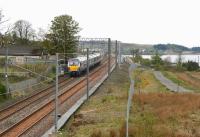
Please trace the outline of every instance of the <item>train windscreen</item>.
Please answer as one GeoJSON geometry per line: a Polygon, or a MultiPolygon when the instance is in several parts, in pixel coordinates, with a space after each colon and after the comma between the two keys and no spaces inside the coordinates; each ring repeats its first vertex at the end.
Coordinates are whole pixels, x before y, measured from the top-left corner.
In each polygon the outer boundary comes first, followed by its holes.
{"type": "Polygon", "coordinates": [[[68,66],[79,66],[79,60],[77,59],[72,59],[68,60],[68,66]]]}

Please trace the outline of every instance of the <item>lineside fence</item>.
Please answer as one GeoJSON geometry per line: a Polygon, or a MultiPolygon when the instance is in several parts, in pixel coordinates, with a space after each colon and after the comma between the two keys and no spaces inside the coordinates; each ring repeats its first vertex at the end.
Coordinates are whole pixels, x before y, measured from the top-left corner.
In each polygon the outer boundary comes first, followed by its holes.
{"type": "MultiPolygon", "coordinates": [[[[78,49],[76,53],[69,53],[65,52],[50,56],[46,58],[38,57],[37,58],[33,57],[22,57],[21,56],[22,60],[14,60],[9,57],[9,48],[6,55],[4,64],[0,64],[2,69],[3,67],[0,80],[6,87],[6,93],[0,93],[0,97],[6,100],[1,107],[7,106],[24,98],[53,86],[55,91],[52,97],[49,98],[55,98],[55,110],[49,116],[51,120],[48,122],[46,128],[51,128],[47,126],[53,126],[49,123],[54,123],[54,131],[56,131],[60,128],[60,124],[56,124],[59,120],[59,116],[63,115],[79,100],[86,95],[86,99],[90,98],[89,97],[96,89],[110,74],[114,67],[119,62],[120,48],[119,46],[120,42],[111,40],[110,38],[83,38],[79,40],[78,49]],[[68,82],[62,82],[66,84],[60,84],[61,82],[66,80],[70,78],[69,71],[68,73],[67,67],[69,56],[70,58],[79,57],[77,56],[87,57],[87,68],[84,73],[77,77],[75,77],[76,81],[72,84],[68,84],[68,82]],[[86,82],[83,82],[82,88],[73,93],[73,96],[68,97],[67,94],[64,101],[60,101],[59,97],[64,94],[66,90],[72,88],[65,85],[73,85],[87,78],[86,82]],[[94,66],[90,66],[91,61],[90,63],[89,59],[91,54],[96,52],[101,53],[103,58],[100,64],[102,66],[98,69],[94,66]],[[15,85],[15,89],[11,88],[11,84],[15,85]],[[30,80],[35,79],[32,81],[30,80]]],[[[45,102],[48,99],[44,99],[45,102]]],[[[68,116],[72,114],[71,112],[68,116]]]]}
{"type": "Polygon", "coordinates": [[[126,137],[129,137],[129,115],[131,107],[133,95],[134,95],[134,84],[135,82],[133,78],[133,72],[136,68],[137,67],[136,64],[134,64],[132,60],[128,57],[125,58],[125,63],[126,61],[129,65],[130,63],[129,71],[130,85],[128,99],[127,105],[126,120],[126,137]]]}

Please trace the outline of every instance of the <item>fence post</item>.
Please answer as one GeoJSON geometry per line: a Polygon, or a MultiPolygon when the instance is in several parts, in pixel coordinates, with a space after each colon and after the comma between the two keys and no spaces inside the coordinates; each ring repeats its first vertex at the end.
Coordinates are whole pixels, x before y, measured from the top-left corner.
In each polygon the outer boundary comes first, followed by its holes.
{"type": "Polygon", "coordinates": [[[118,58],[118,65],[120,69],[121,59],[121,48],[120,44],[122,43],[118,42],[118,55],[119,53],[118,58]]]}
{"type": "Polygon", "coordinates": [[[6,54],[5,67],[5,71],[6,85],[6,91],[8,92],[6,92],[9,97],[10,93],[8,80],[8,45],[6,45],[6,54]]]}
{"type": "Polygon", "coordinates": [[[128,135],[129,131],[129,113],[131,108],[133,93],[134,95],[134,80],[132,78],[132,73],[135,68],[136,68],[135,63],[134,65],[131,61],[130,63],[129,72],[129,77],[131,82],[130,85],[128,99],[127,106],[127,110],[126,114],[127,112],[126,121],[126,137],[130,136],[128,135]]]}
{"type": "Polygon", "coordinates": [[[89,98],[89,48],[87,48],[87,101],[89,98]]]}
{"type": "Polygon", "coordinates": [[[118,61],[117,63],[118,55],[118,41],[116,39],[115,48],[115,63],[117,67],[117,65],[118,61]]]}
{"type": "Polygon", "coordinates": [[[111,39],[109,37],[108,42],[108,77],[110,75],[110,71],[111,63],[111,39]]]}
{"type": "Polygon", "coordinates": [[[56,84],[55,97],[55,134],[57,132],[58,128],[57,128],[58,114],[58,66],[59,68],[58,59],[59,61],[58,53],[56,53],[56,84]]]}

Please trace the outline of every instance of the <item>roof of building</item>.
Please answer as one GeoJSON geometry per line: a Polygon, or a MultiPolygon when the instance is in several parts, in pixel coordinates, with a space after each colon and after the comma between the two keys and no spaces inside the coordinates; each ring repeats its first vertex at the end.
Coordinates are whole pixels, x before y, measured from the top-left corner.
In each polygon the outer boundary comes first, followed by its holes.
{"type": "MultiPolygon", "coordinates": [[[[11,56],[37,56],[41,55],[42,51],[40,46],[9,46],[8,49],[8,55],[11,56]]],[[[6,49],[5,47],[1,47],[0,50],[0,55],[2,56],[6,54],[6,49]]]]}

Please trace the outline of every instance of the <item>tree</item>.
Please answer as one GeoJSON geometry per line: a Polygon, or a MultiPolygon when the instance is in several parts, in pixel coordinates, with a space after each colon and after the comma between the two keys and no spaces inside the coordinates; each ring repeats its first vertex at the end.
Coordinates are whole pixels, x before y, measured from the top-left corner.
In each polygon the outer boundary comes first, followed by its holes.
{"type": "Polygon", "coordinates": [[[43,28],[39,28],[38,32],[37,33],[37,40],[41,41],[45,40],[45,37],[46,33],[44,29],[43,28]]]}
{"type": "Polygon", "coordinates": [[[1,47],[5,47],[5,46],[13,43],[13,40],[11,34],[11,30],[12,30],[10,26],[7,27],[3,27],[3,24],[7,21],[9,20],[3,20],[4,16],[2,13],[1,9],[0,11],[0,49],[1,47]],[[6,28],[7,30],[4,29],[6,28]],[[3,29],[3,33],[2,31],[3,29]]]}
{"type": "Polygon", "coordinates": [[[14,23],[14,27],[13,36],[18,37],[21,43],[19,44],[27,44],[28,41],[32,39],[34,39],[35,33],[35,31],[32,27],[31,23],[27,22],[29,21],[23,20],[19,20],[14,23]]]}
{"type": "Polygon", "coordinates": [[[160,69],[163,64],[163,62],[159,54],[158,53],[157,51],[156,53],[153,57],[152,55],[152,64],[156,69],[160,69]]]}
{"type": "Polygon", "coordinates": [[[1,10],[0,13],[0,28],[2,23],[3,23],[2,20],[3,16],[1,10]]]}
{"type": "Polygon", "coordinates": [[[189,71],[195,71],[199,69],[199,64],[197,62],[189,61],[187,62],[182,64],[183,67],[185,68],[189,71]]]}
{"type": "Polygon", "coordinates": [[[72,16],[66,15],[63,15],[55,17],[50,28],[50,33],[46,35],[46,40],[44,41],[44,45],[49,53],[53,53],[59,52],[72,53],[76,51],[76,48],[79,36],[77,36],[78,32],[80,31],[79,24],[74,20],[73,20],[72,16]]]}
{"type": "Polygon", "coordinates": [[[182,52],[179,52],[177,60],[177,65],[176,65],[178,70],[182,70],[182,52]]]}
{"type": "Polygon", "coordinates": [[[142,59],[141,62],[141,64],[145,66],[150,67],[151,63],[151,60],[149,59],[142,59]]]}
{"type": "MultiPolygon", "coordinates": [[[[3,26],[3,23],[5,23],[7,20],[3,20],[4,17],[4,15],[2,14],[2,11],[0,10],[0,31],[2,31],[3,28],[2,26],[3,26]]],[[[2,33],[0,32],[0,33],[2,33]]]]}
{"type": "Polygon", "coordinates": [[[142,55],[141,57],[139,49],[135,49],[131,50],[131,52],[133,57],[133,61],[139,63],[140,63],[142,59],[142,55]]]}

